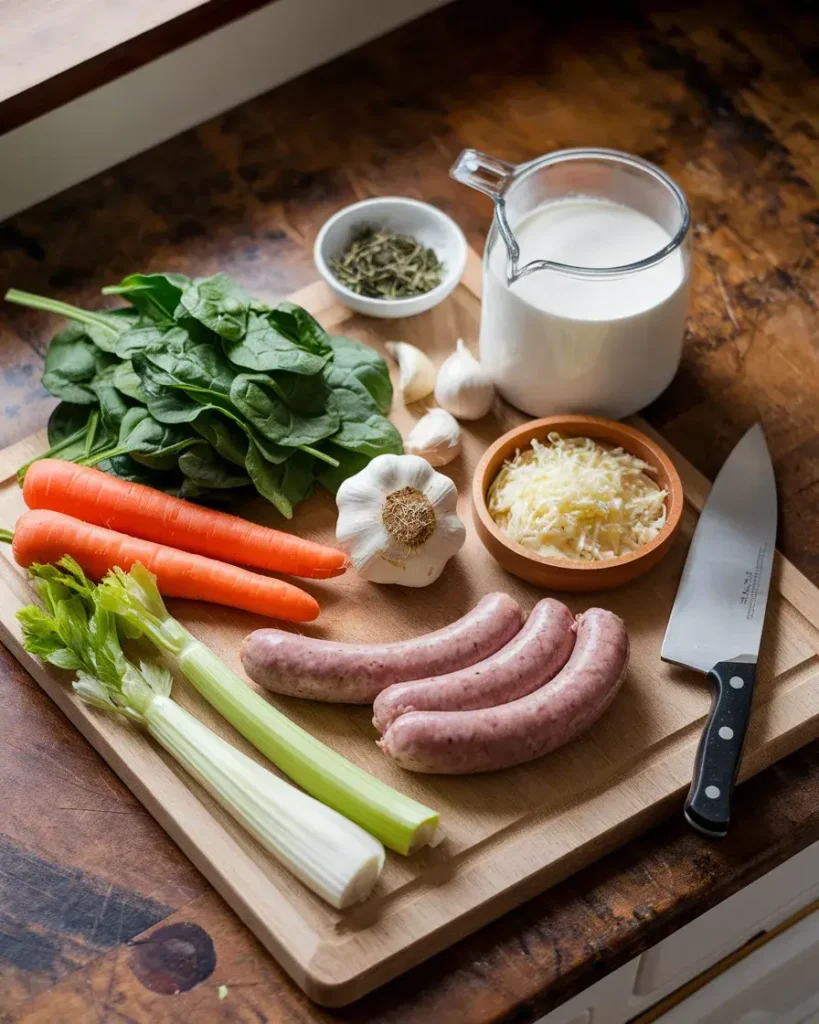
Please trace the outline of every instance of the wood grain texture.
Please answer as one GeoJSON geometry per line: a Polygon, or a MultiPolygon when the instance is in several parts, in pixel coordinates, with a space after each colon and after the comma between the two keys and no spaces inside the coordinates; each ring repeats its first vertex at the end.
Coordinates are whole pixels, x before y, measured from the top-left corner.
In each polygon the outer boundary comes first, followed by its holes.
{"type": "MultiPolygon", "coordinates": [[[[370,710],[266,696],[301,726],[378,777],[441,812],[442,843],[409,859],[390,854],[378,886],[366,903],[339,914],[326,907],[275,863],[140,732],[86,706],[67,690],[63,675],[23,652],[15,612],[31,599],[24,575],[9,558],[0,567],[0,637],[307,994],[324,1005],[337,1006],[351,1002],[636,835],[667,814],[687,789],[710,698],[698,675],[660,662],[660,647],[693,528],[708,487],[704,479],[672,450],[669,455],[692,493],[666,559],[635,583],[601,594],[560,595],[576,614],[599,603],[623,617],[630,632],[631,656],[627,681],[612,708],[585,736],[542,759],[499,773],[465,778],[421,776],[403,772],[376,749],[370,710]]],[[[542,596],[542,589],[510,576],[482,545],[470,516],[470,482],[489,443],[526,418],[500,401],[483,420],[462,425],[462,455],[446,469],[459,489],[458,511],[467,528],[467,543],[428,589],[375,588],[353,573],[307,587],[323,606],[319,621],[295,632],[365,643],[391,642],[437,630],[469,610],[483,595],[499,589],[512,594],[528,612],[542,596]]],[[[795,590],[795,602],[780,594],[781,575],[800,576],[788,562],[779,562],[755,691],[755,709],[740,771],[744,780],[819,735],[819,590],[808,585],[795,590]]],[[[400,322],[369,319],[342,309],[324,286],[298,293],[311,312],[331,328],[363,341],[386,357],[385,342],[396,334],[423,348],[437,366],[452,352],[456,336],[477,337],[479,311],[475,294],[463,285],[429,313],[400,322]]],[[[171,602],[181,622],[239,672],[238,650],[242,637],[262,622],[256,615],[189,602],[171,602]]],[[[0,525],[10,530],[25,507],[14,471],[48,446],[42,432],[0,453],[0,525]]],[[[334,498],[321,490],[298,508],[298,534],[323,543],[333,542],[336,514],[334,498]]],[[[183,680],[175,685],[174,698],[232,743],[240,738],[183,680]]],[[[267,525],[287,526],[267,502],[247,498],[241,513],[267,525]]],[[[422,403],[408,409],[398,401],[390,417],[405,437],[424,409],[422,403]]]]}
{"type": "MultiPolygon", "coordinates": [[[[496,6],[460,2],[100,176],[0,226],[0,282],[94,304],[99,287],[135,269],[171,267],[197,274],[227,269],[258,293],[277,297],[313,279],[309,246],[323,219],[345,202],[375,194],[406,193],[435,202],[455,217],[479,247],[489,223],[489,202],[449,181],[446,168],[462,146],[474,145],[510,159],[524,159],[559,146],[598,144],[626,148],[658,161],[681,182],[692,202],[696,231],[693,309],[681,374],[647,416],[709,477],[745,429],[761,413],[773,447],[782,501],[782,550],[815,583],[819,582],[819,429],[816,402],[819,93],[817,18],[789,11],[784,4],[722,5],[719,10],[647,2],[573,16],[511,0],[499,26],[496,6]]],[[[147,815],[113,811],[138,806],[29,680],[6,660],[0,675],[2,707],[29,697],[2,752],[21,782],[2,791],[2,832],[16,815],[15,843],[60,864],[62,843],[72,850],[69,862],[91,877],[89,904],[78,887],[77,906],[94,906],[97,873],[150,873],[160,849],[166,852],[165,876],[178,890],[158,900],[209,931],[217,946],[216,978],[232,987],[223,1006],[209,980],[172,999],[146,989],[130,968],[130,950],[122,945],[80,967],[53,953],[44,970],[16,972],[12,990],[4,954],[25,920],[0,942],[2,1009],[22,1019],[52,1021],[63,1004],[76,1009],[75,1020],[238,1020],[438,1022],[529,1021],[819,837],[819,755],[815,743],[739,788],[736,826],[725,843],[712,845],[671,821],[348,1010],[329,1016],[308,1005],[214,895],[184,896],[207,886],[147,815]],[[68,776],[97,793],[102,775],[114,792],[107,815],[77,809],[53,816],[54,795],[68,776]],[[111,835],[128,838],[108,860],[105,845],[111,835]],[[72,849],[73,832],[84,819],[88,840],[72,849]]],[[[5,444],[44,424],[51,401],[38,386],[43,350],[55,326],[33,313],[9,309],[0,315],[0,426],[5,444]]],[[[46,926],[30,925],[31,950],[61,950],[63,940],[46,926]]]]}
{"type": "Polygon", "coordinates": [[[154,0],[147,4],[119,3],[103,0],[0,0],[0,135],[129,72],[263,5],[271,0],[154,0]]]}

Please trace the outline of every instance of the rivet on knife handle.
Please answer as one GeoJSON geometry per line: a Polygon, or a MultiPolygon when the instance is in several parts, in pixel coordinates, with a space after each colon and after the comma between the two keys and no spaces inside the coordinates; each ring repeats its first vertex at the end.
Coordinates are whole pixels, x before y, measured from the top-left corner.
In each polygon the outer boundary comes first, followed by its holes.
{"type": "Polygon", "coordinates": [[[727,834],[730,818],[730,803],[740,764],[751,708],[756,667],[755,662],[719,662],[708,674],[708,680],[714,691],[712,706],[697,752],[692,783],[685,805],[685,817],[694,828],[708,836],[721,837],[727,834]]]}

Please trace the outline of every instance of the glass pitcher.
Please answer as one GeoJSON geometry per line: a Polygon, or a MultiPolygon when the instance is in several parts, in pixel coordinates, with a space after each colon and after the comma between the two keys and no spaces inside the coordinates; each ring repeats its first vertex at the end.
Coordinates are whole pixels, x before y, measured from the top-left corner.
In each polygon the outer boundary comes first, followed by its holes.
{"type": "Polygon", "coordinates": [[[518,166],[466,149],[451,170],[452,177],[491,196],[496,209],[484,252],[480,358],[503,398],[532,416],[580,412],[617,418],[626,417],[654,400],[670,384],[680,362],[687,306],[690,269],[690,210],[683,192],[663,171],[642,159],[611,149],[575,149],[558,151],[518,166]]]}

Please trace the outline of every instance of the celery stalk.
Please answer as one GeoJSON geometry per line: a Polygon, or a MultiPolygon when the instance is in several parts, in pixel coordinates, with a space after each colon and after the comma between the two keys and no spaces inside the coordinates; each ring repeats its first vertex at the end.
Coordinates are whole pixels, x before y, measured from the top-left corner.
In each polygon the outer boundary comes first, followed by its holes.
{"type": "Polygon", "coordinates": [[[153,575],[137,563],[128,574],[115,568],[100,585],[101,604],[117,615],[135,635],[144,635],[168,654],[184,675],[215,709],[284,773],[314,797],[343,814],[399,853],[409,854],[432,840],[439,819],[436,812],[379,781],[310,735],[261,697],[168,613],[156,587],[153,575]]]}
{"type": "Polygon", "coordinates": [[[269,771],[216,735],[170,698],[172,679],[168,669],[143,661],[138,667],[125,657],[119,642],[115,618],[99,601],[100,590],[92,585],[72,559],[63,559],[59,566],[32,566],[31,573],[46,607],[28,606],[19,612],[26,649],[54,665],[77,673],[74,689],[84,701],[144,727],[240,824],[307,886],[337,909],[368,896],[381,872],[386,857],[382,844],[360,827],[269,771]]]}
{"type": "Polygon", "coordinates": [[[144,718],[148,731],[233,817],[249,831],[301,881],[333,906],[341,909],[369,895],[384,865],[384,848],[379,842],[341,815],[280,779],[214,733],[172,700],[156,696],[145,711],[144,718]]]}

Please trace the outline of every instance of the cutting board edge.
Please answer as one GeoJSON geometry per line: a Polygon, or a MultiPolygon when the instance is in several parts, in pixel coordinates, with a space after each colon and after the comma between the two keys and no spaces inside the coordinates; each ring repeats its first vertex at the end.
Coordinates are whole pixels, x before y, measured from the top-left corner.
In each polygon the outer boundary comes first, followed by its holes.
{"type": "MultiPolygon", "coordinates": [[[[329,1007],[344,1006],[421,962],[528,899],[562,881],[667,816],[687,783],[677,784],[646,807],[639,807],[615,826],[592,837],[446,921],[417,936],[411,942],[381,957],[376,943],[365,955],[361,947],[354,951],[350,942],[305,922],[283,888],[266,879],[276,898],[282,901],[284,915],[296,919],[301,938],[297,942],[292,928],[287,928],[287,945],[277,937],[274,924],[254,910],[253,900],[244,896],[213,860],[212,850],[200,849],[174,815],[166,810],[161,797],[139,777],[110,743],[96,716],[90,717],[51,670],[27,655],[13,631],[0,619],[0,634],[17,658],[229,904],[296,983],[312,1000],[329,1007]]],[[[777,587],[786,601],[799,611],[811,627],[819,621],[819,590],[777,551],[777,587]]],[[[753,770],[741,777],[750,777],[819,735],[819,717],[814,717],[769,740],[763,752],[753,751],[753,770]]],[[[699,512],[711,487],[705,477],[642,419],[633,418],[638,427],[660,442],[673,457],[685,485],[687,501],[699,512]]],[[[339,305],[323,281],[313,283],[290,298],[307,306],[330,327],[339,326],[355,315],[339,305]]],[[[38,432],[0,451],[0,478],[10,480],[19,465],[42,448],[43,432],[38,432]]],[[[462,288],[475,298],[480,298],[480,257],[471,249],[462,288]]],[[[606,786],[601,795],[610,794],[620,782],[606,786]]],[[[547,821],[537,827],[545,830],[547,821]]],[[[10,564],[3,568],[15,572],[10,564]]]]}
{"type": "MultiPolygon", "coordinates": [[[[419,937],[387,958],[371,957],[365,967],[359,952],[356,969],[348,969],[353,961],[345,944],[325,939],[320,941],[309,964],[302,988],[309,997],[321,1005],[333,1008],[347,1005],[441,952],[480,928],[567,879],[669,817],[670,811],[681,799],[688,787],[687,780],[676,785],[646,807],[639,808],[614,829],[604,829],[581,845],[567,850],[561,855],[488,899],[419,937]]],[[[819,721],[814,717],[768,742],[763,751],[756,750],[751,771],[746,761],[739,779],[741,784],[819,736],[819,721]]],[[[612,785],[598,796],[610,795],[618,786],[612,785]]],[[[685,745],[692,757],[697,740],[685,745]]],[[[514,859],[506,854],[504,864],[508,868],[514,859]]],[[[545,833],[551,823],[543,822],[539,830],[545,833]]],[[[802,685],[815,684],[816,675],[802,685]]],[[[679,750],[680,756],[685,757],[685,750],[679,750]]]]}

